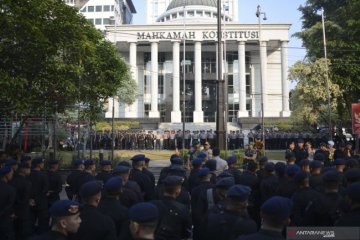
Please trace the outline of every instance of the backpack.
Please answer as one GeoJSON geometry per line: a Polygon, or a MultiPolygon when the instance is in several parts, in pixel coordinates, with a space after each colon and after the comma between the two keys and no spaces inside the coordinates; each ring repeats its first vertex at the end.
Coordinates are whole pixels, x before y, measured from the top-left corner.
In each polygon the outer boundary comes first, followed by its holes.
{"type": "Polygon", "coordinates": [[[167,204],[160,200],[156,201],[155,202],[156,206],[158,207],[160,212],[162,213],[162,217],[159,219],[157,227],[155,232],[155,236],[157,240],[161,240],[176,239],[181,239],[181,224],[180,226],[177,220],[179,216],[178,212],[175,208],[171,206],[167,206],[167,204]]]}

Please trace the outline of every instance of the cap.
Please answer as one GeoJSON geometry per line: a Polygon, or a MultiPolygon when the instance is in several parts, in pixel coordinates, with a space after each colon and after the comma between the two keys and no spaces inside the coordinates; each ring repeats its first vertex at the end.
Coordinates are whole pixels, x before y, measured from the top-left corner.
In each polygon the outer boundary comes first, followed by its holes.
{"type": "Polygon", "coordinates": [[[340,177],[339,179],[339,175],[335,170],[331,170],[327,172],[323,175],[323,179],[322,177],[324,183],[339,183],[340,177]]]}
{"type": "Polygon", "coordinates": [[[209,168],[205,167],[203,168],[201,168],[198,174],[199,177],[201,178],[207,176],[210,172],[209,168]]]}
{"type": "Polygon", "coordinates": [[[34,158],[32,161],[32,164],[36,165],[39,164],[44,163],[44,159],[40,157],[36,157],[38,158],[34,158]]]}
{"type": "Polygon", "coordinates": [[[116,190],[120,191],[122,187],[122,178],[118,176],[114,176],[116,177],[111,177],[111,178],[107,180],[104,186],[107,191],[118,191],[116,190]]]}
{"type": "Polygon", "coordinates": [[[153,222],[157,220],[159,216],[159,212],[157,207],[153,204],[145,202],[141,202],[143,203],[138,203],[134,205],[130,208],[128,213],[130,221],[136,222],[140,223],[153,222]]]}
{"type": "Polygon", "coordinates": [[[238,201],[243,201],[247,200],[251,192],[251,191],[250,187],[238,184],[231,187],[227,192],[227,197],[233,199],[240,200],[238,201]]]}
{"type": "Polygon", "coordinates": [[[0,176],[4,176],[12,171],[11,167],[7,166],[0,168],[0,176]]]}
{"type": "Polygon", "coordinates": [[[129,170],[132,168],[126,166],[118,165],[113,171],[114,174],[129,174],[129,170]]]}
{"type": "Polygon", "coordinates": [[[278,218],[279,220],[283,220],[287,219],[290,215],[292,211],[293,204],[291,200],[288,198],[278,196],[274,196],[269,199],[262,204],[261,208],[261,212],[266,215],[278,218]]]}
{"type": "Polygon", "coordinates": [[[294,178],[295,183],[299,184],[303,182],[305,179],[309,177],[309,174],[307,172],[301,171],[297,173],[294,178]]]}
{"type": "Polygon", "coordinates": [[[95,164],[96,163],[92,160],[86,160],[84,163],[85,166],[90,166],[95,164]]]}
{"type": "Polygon", "coordinates": [[[263,163],[268,162],[268,157],[264,156],[259,159],[259,163],[263,163]]]}
{"type": "Polygon", "coordinates": [[[145,155],[143,154],[138,154],[134,156],[129,160],[131,160],[136,162],[145,161],[145,155]]]}
{"type": "Polygon", "coordinates": [[[182,185],[182,184],[184,180],[182,177],[178,176],[167,176],[163,181],[164,185],[167,186],[175,186],[182,185]]]}
{"type": "Polygon", "coordinates": [[[109,160],[102,160],[101,162],[100,160],[100,165],[103,166],[111,165],[111,161],[109,160]]]}
{"type": "Polygon", "coordinates": [[[202,159],[208,156],[207,155],[207,154],[203,152],[199,153],[200,154],[196,157],[202,159]]]}
{"type": "Polygon", "coordinates": [[[233,164],[237,162],[237,160],[236,156],[230,156],[230,158],[229,156],[227,160],[226,160],[228,164],[233,164]]]}
{"type": "Polygon", "coordinates": [[[103,185],[101,181],[91,181],[82,185],[80,189],[79,193],[82,198],[85,198],[93,196],[97,194],[102,191],[102,189],[103,185]]]}
{"type": "Polygon", "coordinates": [[[265,165],[265,169],[267,172],[271,172],[275,171],[275,164],[271,162],[267,162],[265,165]]]}
{"type": "Polygon", "coordinates": [[[125,166],[131,168],[131,164],[127,161],[122,161],[118,163],[118,166],[125,166]]]}
{"type": "Polygon", "coordinates": [[[57,160],[52,159],[54,160],[49,160],[48,163],[50,165],[54,165],[59,164],[59,161],[57,160]]]}
{"type": "Polygon", "coordinates": [[[345,165],[345,160],[341,158],[338,158],[334,160],[333,164],[336,165],[345,165]]]}
{"type": "Polygon", "coordinates": [[[197,158],[193,160],[192,161],[192,165],[195,166],[201,166],[202,162],[202,159],[198,158],[197,158]]]}
{"type": "Polygon", "coordinates": [[[61,217],[74,215],[78,213],[79,213],[79,203],[74,201],[68,200],[58,200],[51,206],[49,210],[50,214],[54,217],[61,217]]]}
{"type": "Polygon", "coordinates": [[[310,167],[311,169],[320,168],[322,167],[322,162],[317,160],[314,160],[310,162],[310,167]]]}
{"type": "Polygon", "coordinates": [[[355,182],[357,183],[353,183],[348,187],[347,192],[348,195],[350,199],[354,200],[352,201],[360,202],[360,182],[355,182]]]}
{"type": "Polygon", "coordinates": [[[12,160],[8,160],[5,162],[5,166],[11,167],[12,166],[17,165],[17,161],[14,159],[10,159],[12,160]]]}
{"type": "Polygon", "coordinates": [[[233,177],[233,175],[229,172],[225,170],[225,171],[222,172],[217,176],[220,180],[222,178],[233,177]]]}
{"type": "Polygon", "coordinates": [[[175,157],[171,159],[170,160],[171,164],[179,165],[183,165],[184,162],[183,161],[180,157],[175,157]]]}
{"type": "Polygon", "coordinates": [[[229,188],[235,184],[235,181],[233,177],[231,176],[232,177],[227,177],[219,179],[216,184],[216,187],[221,188],[229,188]]]}
{"type": "Polygon", "coordinates": [[[216,160],[212,159],[210,160],[208,160],[205,164],[206,167],[209,168],[210,171],[214,171],[216,170],[217,162],[216,160]]]}
{"type": "Polygon", "coordinates": [[[77,160],[75,160],[74,163],[75,166],[83,165],[84,163],[84,161],[79,159],[77,160]]]}
{"type": "Polygon", "coordinates": [[[297,165],[287,165],[286,172],[287,175],[289,176],[293,176],[299,172],[300,171],[300,167],[297,165]]]}

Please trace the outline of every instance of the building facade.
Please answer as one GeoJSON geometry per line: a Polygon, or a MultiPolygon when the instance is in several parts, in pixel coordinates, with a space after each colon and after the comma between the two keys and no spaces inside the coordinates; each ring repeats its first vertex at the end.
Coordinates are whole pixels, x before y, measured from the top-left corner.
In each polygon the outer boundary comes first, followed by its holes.
{"type": "MultiPolygon", "coordinates": [[[[155,3],[168,5],[165,11],[157,16],[157,23],[142,25],[124,25],[107,27],[109,41],[115,41],[120,53],[130,65],[133,76],[138,85],[138,93],[136,101],[129,106],[115,100],[115,118],[155,118],[162,122],[179,123],[184,117],[186,122],[215,122],[216,116],[217,58],[217,28],[216,24],[217,14],[215,0],[187,0],[187,4],[184,9],[183,0],[163,1],[151,0],[147,6],[155,3]]],[[[229,122],[245,117],[261,117],[261,97],[263,97],[264,117],[286,117],[290,116],[289,105],[288,76],[288,40],[289,24],[262,24],[261,33],[258,24],[240,24],[234,21],[235,17],[225,7],[221,14],[224,24],[222,34],[224,41],[222,45],[224,77],[227,81],[227,117],[229,122]]],[[[109,119],[112,115],[112,101],[109,101],[109,111],[105,114],[109,119]]]]}

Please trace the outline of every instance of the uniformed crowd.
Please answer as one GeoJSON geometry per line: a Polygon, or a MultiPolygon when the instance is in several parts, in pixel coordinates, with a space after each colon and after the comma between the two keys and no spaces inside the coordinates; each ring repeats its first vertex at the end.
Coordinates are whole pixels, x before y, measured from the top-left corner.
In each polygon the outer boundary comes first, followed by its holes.
{"type": "Polygon", "coordinates": [[[48,169],[44,169],[45,161],[41,158],[19,157],[15,159],[2,154],[0,161],[0,239],[26,239],[45,240],[52,239],[103,240],[151,239],[168,240],[192,239],[196,240],[265,239],[284,239],[286,226],[360,226],[360,179],[359,158],[353,155],[352,150],[341,144],[336,149],[331,143],[321,143],[320,148],[311,155],[305,147],[304,139],[290,143],[285,153],[285,161],[274,163],[263,157],[257,160],[250,144],[243,157],[243,169],[238,169],[239,159],[232,155],[225,160],[221,159],[219,149],[200,149],[200,142],[195,141],[189,153],[192,169],[185,169],[183,160],[176,153],[170,157],[170,164],[161,170],[157,183],[154,175],[148,168],[149,160],[144,154],[135,155],[128,161],[123,161],[114,167],[111,161],[104,160],[98,163],[92,160],[74,160],[75,170],[66,176],[65,189],[68,200],[60,200],[63,183],[58,171],[59,161],[46,161],[48,169]]]}

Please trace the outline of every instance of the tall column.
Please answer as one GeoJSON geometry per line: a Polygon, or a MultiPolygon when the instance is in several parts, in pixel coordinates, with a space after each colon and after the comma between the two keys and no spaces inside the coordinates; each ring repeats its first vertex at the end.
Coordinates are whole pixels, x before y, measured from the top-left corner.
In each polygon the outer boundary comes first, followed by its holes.
{"type": "Polygon", "coordinates": [[[180,123],[181,121],[180,100],[180,42],[178,41],[174,41],[173,44],[173,106],[171,114],[171,122],[174,123],[180,123]]]}
{"type": "MultiPolygon", "coordinates": [[[[137,86],[138,89],[137,67],[137,46],[135,42],[130,42],[129,56],[130,70],[133,78],[136,82],[137,86]]],[[[132,104],[128,107],[128,111],[125,112],[125,116],[128,118],[137,118],[138,116],[138,101],[137,96],[136,98],[133,104],[132,104]]],[[[136,93],[138,92],[137,90],[136,93]]]]}
{"type": "Polygon", "coordinates": [[[158,60],[158,42],[152,42],[151,45],[151,110],[149,113],[149,117],[152,118],[159,118],[160,114],[158,110],[158,60]]]}
{"type": "Polygon", "coordinates": [[[238,60],[239,68],[238,66],[239,72],[239,78],[240,82],[239,87],[239,105],[238,118],[243,117],[248,117],[249,115],[248,111],[246,109],[246,67],[245,48],[245,42],[243,41],[239,41],[238,44],[238,60]]]}
{"type": "Polygon", "coordinates": [[[261,75],[260,73],[261,78],[260,80],[262,84],[261,83],[262,87],[261,89],[262,91],[262,98],[263,104],[264,114],[265,118],[268,114],[267,115],[268,110],[267,105],[267,93],[266,89],[267,81],[267,41],[261,41],[260,54],[260,61],[261,75]]]}
{"type": "Polygon", "coordinates": [[[282,79],[281,77],[282,83],[282,107],[281,116],[284,117],[289,117],[291,113],[289,107],[289,99],[288,80],[288,42],[286,41],[282,41],[281,44],[281,63],[282,79]]]}
{"type": "Polygon", "coordinates": [[[195,110],[193,114],[193,122],[196,123],[202,123],[204,118],[202,108],[202,82],[201,53],[202,49],[201,48],[201,42],[195,42],[194,49],[195,55],[194,60],[195,58],[195,110]]]}

